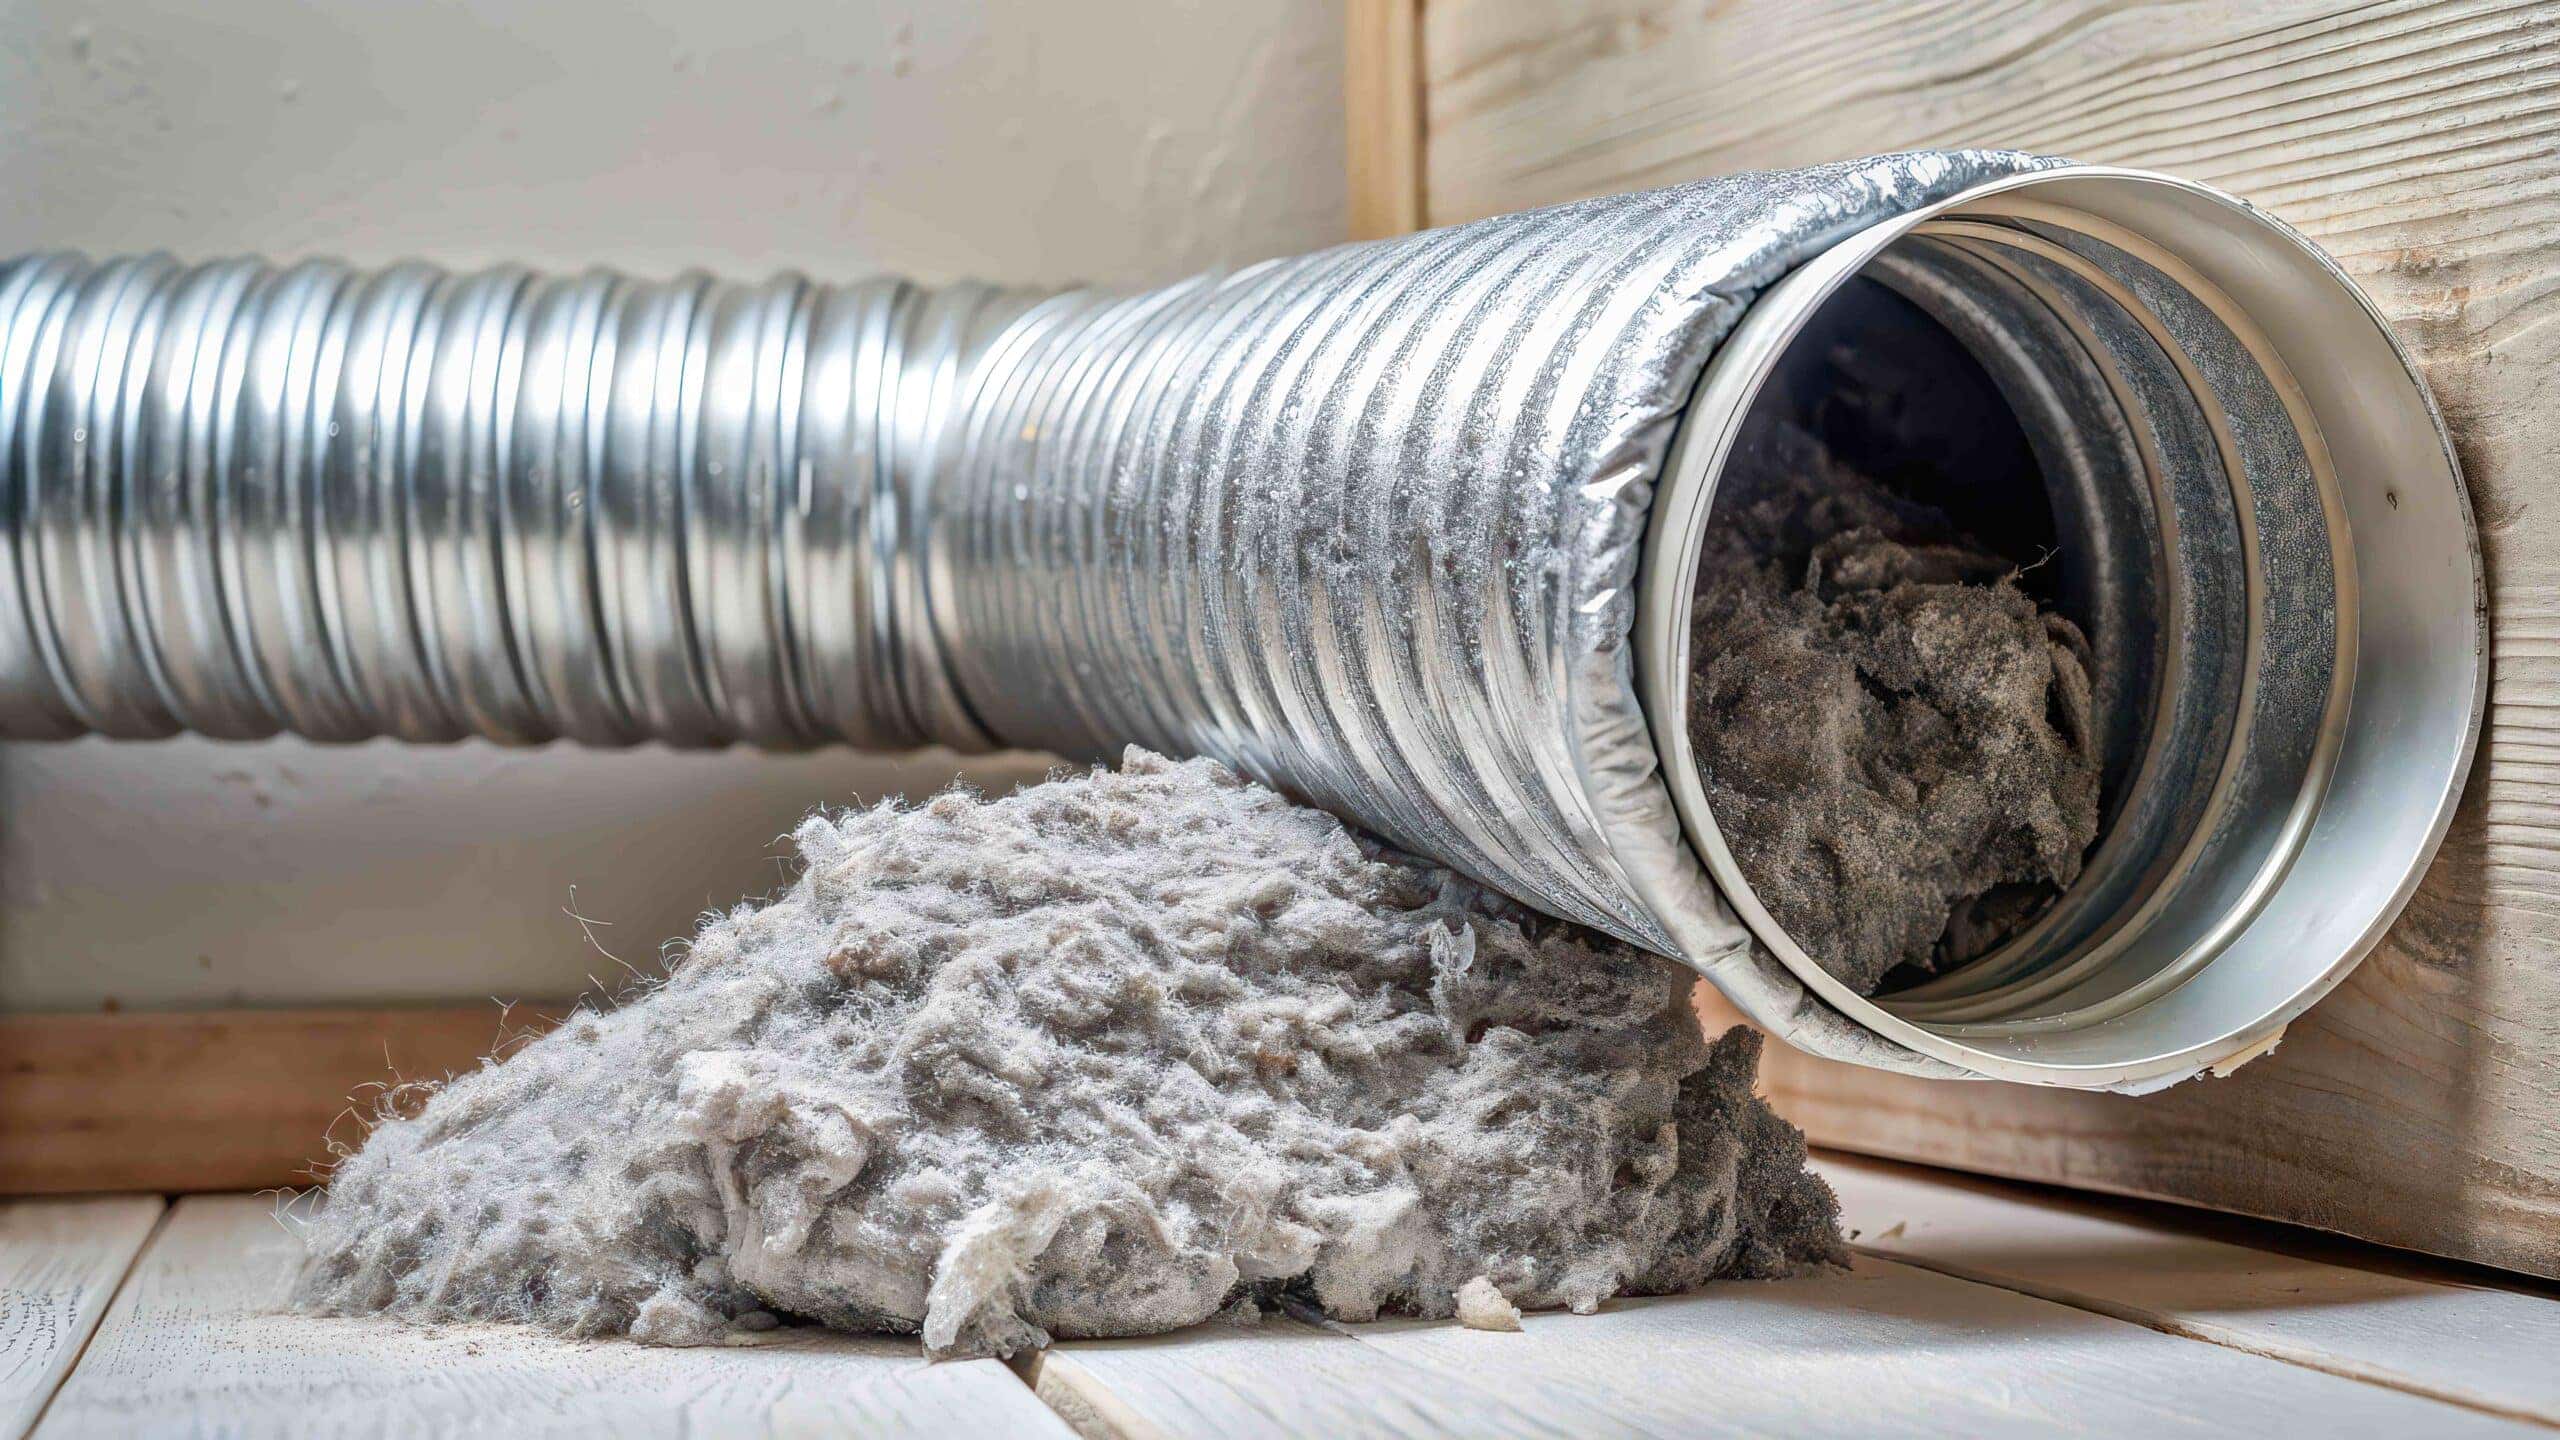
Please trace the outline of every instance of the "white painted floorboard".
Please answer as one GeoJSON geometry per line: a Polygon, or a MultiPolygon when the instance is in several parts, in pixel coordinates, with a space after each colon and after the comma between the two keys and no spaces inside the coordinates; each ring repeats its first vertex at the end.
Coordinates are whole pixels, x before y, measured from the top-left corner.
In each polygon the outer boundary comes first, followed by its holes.
{"type": "Polygon", "coordinates": [[[1479,1437],[1483,1440],[1609,1434],[1608,1417],[1593,1414],[1574,1397],[1556,1395],[1544,1387],[1511,1386],[1499,1374],[1451,1380],[1349,1336],[1274,1317],[1250,1329],[1214,1322],[1155,1339],[1066,1343],[1047,1352],[1037,1364],[1035,1383],[1042,1398],[1076,1421],[1084,1434],[1126,1440],[1214,1436],[1221,1440],[1266,1440],[1270,1437],[1479,1437]]]}
{"type": "Polygon", "coordinates": [[[10,1440],[41,1410],[40,1436],[732,1435],[806,1434],[1024,1436],[1215,1437],[1939,1436],[2548,1435],[2508,1414],[2546,1403],[2557,1300],[2288,1257],[2091,1207],[1871,1165],[1825,1160],[1865,1244],[1921,1256],[1929,1268],[1863,1255],[1852,1272],[1783,1283],[1725,1282],[1696,1295],[1613,1304],[1596,1316],[1530,1315],[1523,1335],[1417,1322],[1322,1328],[1276,1317],[1253,1329],[1212,1323],[1171,1337],[1064,1345],[1029,1367],[1038,1394],[993,1361],[926,1365],[912,1343],[792,1333],[756,1347],[669,1351],[488,1325],[433,1328],[287,1315],[276,1309],[300,1252],[263,1197],[185,1199],[153,1235],[156,1199],[24,1203],[0,1208],[0,1392],[10,1440]]]}
{"type": "Polygon", "coordinates": [[[1615,1303],[1594,1316],[1531,1315],[1520,1335],[1409,1321],[1351,1327],[1348,1338],[1285,1325],[1257,1331],[1204,1327],[1168,1341],[1067,1345],[1052,1353],[1040,1376],[1043,1392],[1090,1400],[1100,1430],[1133,1439],[1197,1435],[1239,1440],[1298,1435],[1565,1437],[1654,1436],[2198,1436],[2317,1434],[2326,1437],[2545,1435],[2539,1428],[1885,1260],[1861,1257],[1852,1273],[1780,1283],[1726,1282],[1693,1296],[1615,1303]]]}
{"type": "Polygon", "coordinates": [[[93,1198],[0,1200],[0,1436],[9,1440],[24,1435],[74,1366],[136,1254],[140,1251],[166,1206],[159,1196],[114,1196],[93,1198]]]}
{"type": "Polygon", "coordinates": [[[2187,1231],[2128,1207],[2031,1192],[1899,1166],[1826,1155],[1818,1166],[1838,1192],[1857,1244],[1878,1253],[2197,1338],[2476,1407],[2560,1425],[2560,1300],[2520,1289],[2500,1289],[2288,1255],[2187,1231]]]}
{"type": "Polygon", "coordinates": [[[927,1364],[913,1341],[868,1340],[785,1332],[777,1342],[742,1348],[662,1349],[618,1341],[575,1342],[516,1327],[466,1326],[418,1329],[380,1320],[324,1319],[276,1312],[300,1253],[265,1197],[219,1196],[185,1198],[141,1259],[38,1431],[40,1437],[199,1435],[254,1437],[532,1436],[701,1437],[792,1435],[1065,1437],[1071,1432],[1014,1376],[994,1361],[927,1364]]]}

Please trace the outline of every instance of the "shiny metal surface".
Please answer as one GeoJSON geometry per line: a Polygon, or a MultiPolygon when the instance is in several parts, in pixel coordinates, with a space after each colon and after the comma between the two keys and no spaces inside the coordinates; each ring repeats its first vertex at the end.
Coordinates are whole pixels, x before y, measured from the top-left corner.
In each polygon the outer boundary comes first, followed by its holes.
{"type": "Polygon", "coordinates": [[[930,295],[896,280],[822,287],[788,275],[760,285],[491,271],[462,277],[412,263],[369,274],[321,261],[281,269],[245,259],[184,268],[163,256],[110,262],[39,255],[0,269],[0,424],[10,544],[0,548],[11,612],[0,628],[0,733],[16,739],[81,733],[456,740],[906,745],[935,737],[985,747],[920,635],[911,489],[930,483],[931,447],[953,404],[952,360],[1025,303],[975,286],[930,295]]]}
{"type": "Polygon", "coordinates": [[[1129,742],[1218,757],[1542,908],[1689,961],[1774,1031],[1821,1053],[1928,1074],[1981,1073],[1811,989],[1726,907],[1665,781],[1636,668],[1637,600],[1666,585],[1655,490],[1710,359],[1771,283],[1877,225],[2052,162],[1989,152],[1929,152],[1698,182],[1292,258],[1139,294],[1028,294],[872,280],[842,286],[387,268],[29,257],[0,268],[0,737],[203,734],[696,744],[1023,745],[1098,756],[1129,742]]]}
{"type": "Polygon", "coordinates": [[[2425,390],[2370,305],[2307,242],[2226,195],[2154,175],[2074,168],[2015,175],[1875,227],[1802,267],[1762,299],[1712,364],[1670,466],[1654,519],[1639,619],[1640,666],[1668,781],[1704,863],[1762,944],[1823,1003],[1887,1038],[1975,1074],[2096,1088],[2147,1090],[2263,1047],[2378,940],[2439,841],[2470,759],[2486,674],[2477,547],[2457,470],[2425,390]],[[2134,591],[2141,525],[2090,521],[2089,476],[2152,496],[2159,644],[2142,753],[2086,872],[2035,927],[1974,963],[1892,994],[1861,998],[1823,972],[1756,900],[1716,827],[1685,735],[1688,597],[1722,459],[1801,328],[1865,272],[1916,298],[1988,362],[2032,436],[2065,533],[2063,562],[2134,591]]]}

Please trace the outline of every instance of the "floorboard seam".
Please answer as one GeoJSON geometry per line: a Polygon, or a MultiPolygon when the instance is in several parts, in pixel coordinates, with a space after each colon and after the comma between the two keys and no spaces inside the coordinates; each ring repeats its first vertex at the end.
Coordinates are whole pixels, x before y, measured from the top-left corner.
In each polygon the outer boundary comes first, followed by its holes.
{"type": "Polygon", "coordinates": [[[1883,1261],[1913,1266],[1965,1282],[1984,1285],[2132,1324],[2172,1337],[2216,1346],[2487,1415],[2560,1430],[2560,1421],[2540,1412],[2500,1405],[2475,1396],[2452,1392],[2400,1375],[2351,1366],[2315,1351],[2267,1345],[2212,1327],[2195,1325],[2077,1292],[1913,1254],[1853,1244],[1853,1251],[1883,1261]]]}
{"type": "Polygon", "coordinates": [[[1027,1352],[1007,1359],[1004,1365],[1081,1440],[1168,1440],[1164,1430],[1111,1392],[1097,1377],[1067,1356],[1050,1349],[1027,1352]]]}
{"type": "Polygon", "coordinates": [[[40,1433],[55,1401],[77,1374],[97,1336],[103,1331],[119,1300],[162,1235],[177,1207],[176,1197],[164,1194],[159,1196],[162,1206],[150,1230],[127,1258],[98,1313],[97,1320],[82,1337],[56,1382],[35,1411],[19,1440],[28,1440],[40,1433]]]}

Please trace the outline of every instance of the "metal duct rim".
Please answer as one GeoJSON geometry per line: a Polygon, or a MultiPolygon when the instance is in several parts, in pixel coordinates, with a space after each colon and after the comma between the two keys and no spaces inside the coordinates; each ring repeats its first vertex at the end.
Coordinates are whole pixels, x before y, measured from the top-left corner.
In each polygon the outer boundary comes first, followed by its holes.
{"type": "MultiPolygon", "coordinates": [[[[2145,1089],[2260,1052],[2376,945],[2440,845],[2468,771],[2486,695],[2485,605],[2477,536],[2450,442],[2420,376],[2370,301],[2310,242],[2246,204],[2205,186],[2139,171],[2073,166],[2003,177],[1874,225],[1809,261],[1761,296],[1709,365],[1674,445],[1650,521],[1636,620],[1639,689],[1689,846],[1764,949],[1822,1002],[1883,1039],[1978,1075],[2077,1088],[2145,1089]],[[1982,1006],[1862,998],[1816,965],[1758,902],[1715,827],[1686,730],[1689,600],[1717,473],[1760,387],[1811,315],[1898,240],[1941,221],[1982,221],[2139,253],[2193,278],[2242,335],[2267,346],[2267,370],[2320,483],[2330,518],[2338,668],[2290,798],[2296,808],[2248,892],[2182,964],[2078,1009],[2017,1022],[1982,1006]]],[[[2269,611],[2252,589],[2252,631],[2267,626],[2269,611]]],[[[2284,635],[2254,641],[2282,654],[2284,635]]]]}

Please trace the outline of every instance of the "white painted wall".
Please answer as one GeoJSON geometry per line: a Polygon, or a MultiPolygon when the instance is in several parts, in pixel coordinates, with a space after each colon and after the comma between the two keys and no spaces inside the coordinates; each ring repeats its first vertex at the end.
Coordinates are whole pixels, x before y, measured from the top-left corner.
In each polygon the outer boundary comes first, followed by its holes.
{"type": "MultiPolygon", "coordinates": [[[[933,279],[1141,282],[1330,243],[1344,233],[1339,4],[1294,0],[866,0],[515,0],[417,5],[350,0],[16,0],[0,8],[0,247],[397,257],[758,273],[787,266],[834,278],[885,268],[933,279]]],[[[782,876],[773,842],[809,806],[934,788],[956,772],[952,756],[698,754],[185,742],[0,747],[0,1010],[312,1004],[563,994],[619,973],[566,913],[573,899],[605,949],[641,964],[704,909],[771,888],[782,876]]],[[[1001,756],[969,767],[990,788],[1040,773],[1038,759],[1001,756]]]]}

